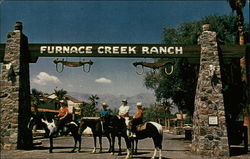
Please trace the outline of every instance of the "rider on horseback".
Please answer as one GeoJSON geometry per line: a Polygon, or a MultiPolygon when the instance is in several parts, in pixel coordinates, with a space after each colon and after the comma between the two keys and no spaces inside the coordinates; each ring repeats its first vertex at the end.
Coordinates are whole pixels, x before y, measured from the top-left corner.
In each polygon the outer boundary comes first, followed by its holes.
{"type": "Polygon", "coordinates": [[[129,114],[130,106],[127,105],[128,103],[126,99],[123,99],[122,102],[122,104],[119,109],[119,116],[125,119],[125,118],[129,118],[129,114]]]}
{"type": "Polygon", "coordinates": [[[107,120],[107,119],[111,113],[112,113],[110,109],[108,109],[109,105],[106,103],[102,103],[103,110],[100,112],[100,116],[102,120],[101,120],[102,130],[103,133],[107,133],[105,132],[108,131],[108,124],[106,124],[110,121],[103,121],[103,120],[107,120]]]}
{"type": "Polygon", "coordinates": [[[101,118],[102,117],[107,116],[111,114],[111,110],[107,108],[110,106],[106,103],[102,103],[103,109],[100,113],[101,118]]]}
{"type": "Polygon", "coordinates": [[[70,118],[69,112],[67,104],[67,101],[60,101],[60,107],[59,112],[56,116],[55,114],[55,117],[58,118],[58,124],[57,122],[58,128],[59,133],[63,133],[64,131],[63,129],[67,122],[69,122],[70,118]]]}
{"type": "Polygon", "coordinates": [[[127,127],[128,127],[129,119],[129,114],[130,106],[127,105],[128,103],[126,99],[123,99],[122,102],[122,104],[119,109],[119,113],[118,114],[121,120],[121,125],[120,125],[122,128],[122,123],[124,123],[125,122],[127,127]]]}
{"type": "Polygon", "coordinates": [[[136,126],[143,123],[143,115],[142,104],[143,103],[139,102],[136,104],[137,108],[137,112],[133,117],[133,119],[131,121],[132,126],[131,127],[131,132],[132,132],[130,137],[136,137],[135,133],[136,131],[136,126]]]}

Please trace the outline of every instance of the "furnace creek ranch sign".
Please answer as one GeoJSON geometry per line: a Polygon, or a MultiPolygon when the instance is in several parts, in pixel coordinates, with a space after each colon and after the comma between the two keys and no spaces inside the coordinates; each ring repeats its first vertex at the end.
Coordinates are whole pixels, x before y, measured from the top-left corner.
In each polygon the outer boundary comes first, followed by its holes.
{"type": "Polygon", "coordinates": [[[175,55],[179,54],[183,54],[183,47],[181,46],[142,46],[144,45],[136,46],[104,46],[106,45],[100,46],[68,46],[64,45],[60,46],[54,46],[42,45],[44,46],[40,46],[40,54],[55,54],[53,55],[60,54],[90,54],[90,55],[94,54],[98,56],[99,55],[134,55],[138,54],[145,55],[171,55],[175,54],[175,55]]]}
{"type": "MultiPolygon", "coordinates": [[[[200,53],[199,55],[200,50],[200,46],[196,45],[175,45],[153,44],[130,44],[108,43],[94,43],[90,44],[84,43],[35,43],[33,44],[29,44],[28,46],[30,54],[30,62],[32,63],[36,62],[39,57],[110,57],[143,58],[186,58],[190,59],[189,62],[194,63],[199,63],[200,53]]],[[[238,58],[243,56],[245,48],[244,46],[221,46],[222,51],[223,55],[223,58],[238,58]]],[[[0,62],[3,58],[5,48],[5,44],[0,44],[0,62]]]]}

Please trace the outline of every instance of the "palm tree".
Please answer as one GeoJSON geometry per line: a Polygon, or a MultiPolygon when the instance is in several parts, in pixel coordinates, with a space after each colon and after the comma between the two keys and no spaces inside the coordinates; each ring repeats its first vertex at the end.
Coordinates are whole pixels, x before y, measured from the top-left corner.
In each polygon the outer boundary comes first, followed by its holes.
{"type": "Polygon", "coordinates": [[[242,10],[242,7],[243,9],[246,3],[246,0],[228,0],[231,8],[232,8],[233,11],[236,11],[237,17],[238,35],[239,33],[239,43],[240,45],[244,45],[245,41],[244,40],[244,18],[242,10]]]}
{"type": "Polygon", "coordinates": [[[97,99],[98,101],[100,98],[95,94],[96,95],[92,95],[88,98],[93,106],[95,107],[98,103],[97,99]]]}
{"type": "Polygon", "coordinates": [[[62,89],[58,90],[56,90],[55,88],[54,93],[57,97],[56,98],[56,106],[57,104],[56,108],[59,109],[58,107],[59,105],[60,100],[64,100],[65,98],[64,97],[67,93],[67,91],[62,89]]]}
{"type": "Polygon", "coordinates": [[[34,114],[36,114],[37,116],[38,112],[38,105],[40,105],[42,103],[41,98],[43,97],[44,93],[40,91],[36,90],[38,89],[33,88],[31,91],[31,102],[34,108],[34,114]]]}
{"type": "Polygon", "coordinates": [[[81,111],[81,115],[88,117],[91,117],[96,115],[96,106],[98,103],[99,97],[96,95],[91,95],[90,97],[89,95],[88,101],[89,99],[90,103],[86,103],[81,105],[80,107],[81,111]]]}
{"type": "MultiPolygon", "coordinates": [[[[36,90],[38,89],[33,88],[31,91],[31,104],[34,108],[34,114],[37,115],[38,115],[38,106],[44,102],[40,99],[43,97],[44,93],[40,91],[36,90]]],[[[36,131],[36,124],[33,128],[34,131],[36,131]]]]}

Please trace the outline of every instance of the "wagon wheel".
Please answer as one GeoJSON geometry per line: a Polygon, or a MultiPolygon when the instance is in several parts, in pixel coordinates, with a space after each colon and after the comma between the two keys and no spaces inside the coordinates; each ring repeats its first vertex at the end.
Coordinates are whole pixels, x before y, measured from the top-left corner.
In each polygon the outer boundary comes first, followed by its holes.
{"type": "Polygon", "coordinates": [[[135,71],[138,75],[142,75],[144,72],[144,66],[141,65],[141,70],[143,71],[139,72],[137,70],[137,66],[135,67],[135,71]]]}
{"type": "Polygon", "coordinates": [[[169,73],[167,69],[165,66],[164,70],[167,75],[171,75],[173,73],[174,67],[175,66],[171,65],[171,68],[169,73]]]}

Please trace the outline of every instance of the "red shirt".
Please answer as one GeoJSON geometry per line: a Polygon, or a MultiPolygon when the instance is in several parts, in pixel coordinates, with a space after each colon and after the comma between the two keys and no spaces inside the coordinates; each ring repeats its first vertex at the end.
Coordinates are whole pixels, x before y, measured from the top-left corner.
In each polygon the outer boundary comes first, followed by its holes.
{"type": "Polygon", "coordinates": [[[58,116],[63,116],[67,113],[69,112],[68,109],[68,107],[62,107],[59,109],[59,113],[58,116]]]}
{"type": "Polygon", "coordinates": [[[135,114],[133,118],[135,119],[142,118],[143,118],[143,113],[142,109],[138,109],[136,114],[135,114]]]}

